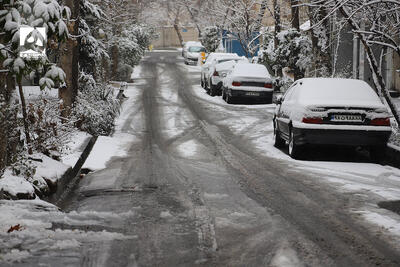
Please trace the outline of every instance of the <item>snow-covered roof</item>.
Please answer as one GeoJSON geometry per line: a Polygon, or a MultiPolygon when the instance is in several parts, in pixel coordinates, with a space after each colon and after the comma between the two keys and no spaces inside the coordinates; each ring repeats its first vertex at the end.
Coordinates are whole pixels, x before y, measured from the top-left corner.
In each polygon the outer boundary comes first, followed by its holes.
{"type": "Polygon", "coordinates": [[[333,78],[306,78],[298,81],[300,90],[299,101],[304,104],[311,104],[331,106],[364,107],[384,107],[374,90],[365,82],[361,80],[333,78]]]}

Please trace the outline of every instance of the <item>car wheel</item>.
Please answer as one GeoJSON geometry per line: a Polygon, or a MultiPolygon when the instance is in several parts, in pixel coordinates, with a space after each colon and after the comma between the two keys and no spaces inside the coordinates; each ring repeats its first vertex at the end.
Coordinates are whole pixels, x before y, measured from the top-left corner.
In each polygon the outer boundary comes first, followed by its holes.
{"type": "Polygon", "coordinates": [[[296,143],[295,137],[292,130],[290,130],[289,142],[288,151],[289,156],[294,159],[298,159],[299,157],[299,147],[296,143]]]}
{"type": "Polygon", "coordinates": [[[278,148],[282,148],[284,146],[285,142],[285,141],[280,135],[280,133],[278,129],[277,128],[276,122],[274,122],[274,129],[273,133],[274,139],[274,146],[278,148]]]}
{"type": "Polygon", "coordinates": [[[234,102],[233,103],[233,99],[230,95],[229,97],[229,94],[226,94],[226,98],[225,98],[227,103],[229,104],[233,104],[234,102]]]}
{"type": "Polygon", "coordinates": [[[211,96],[215,96],[216,94],[216,90],[215,86],[210,83],[210,94],[211,96]]]}
{"type": "Polygon", "coordinates": [[[371,146],[369,150],[370,155],[370,159],[375,163],[379,164],[383,163],[385,157],[386,151],[386,146],[371,146]]]}

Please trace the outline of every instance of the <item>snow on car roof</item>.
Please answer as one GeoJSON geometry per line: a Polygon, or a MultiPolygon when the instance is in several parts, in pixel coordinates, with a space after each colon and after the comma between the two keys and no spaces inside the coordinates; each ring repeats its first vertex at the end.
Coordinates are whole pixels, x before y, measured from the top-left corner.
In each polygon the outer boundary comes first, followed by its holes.
{"type": "Polygon", "coordinates": [[[375,92],[365,81],[352,79],[328,78],[306,78],[298,81],[300,87],[299,101],[305,104],[343,105],[346,106],[353,105],[373,105],[371,106],[383,105],[375,92]]]}
{"type": "Polygon", "coordinates": [[[236,65],[232,74],[233,76],[252,77],[265,77],[269,78],[271,77],[267,69],[264,65],[259,64],[255,64],[238,62],[236,65]]]}
{"type": "Polygon", "coordinates": [[[239,56],[235,53],[210,53],[209,57],[216,58],[239,58],[239,56]]]}
{"type": "Polygon", "coordinates": [[[237,63],[235,60],[228,60],[230,61],[221,62],[223,63],[216,64],[216,69],[217,71],[230,69],[234,67],[237,63]]]}
{"type": "Polygon", "coordinates": [[[185,43],[184,46],[187,46],[185,47],[190,46],[202,46],[201,42],[195,41],[189,41],[185,43]]]}

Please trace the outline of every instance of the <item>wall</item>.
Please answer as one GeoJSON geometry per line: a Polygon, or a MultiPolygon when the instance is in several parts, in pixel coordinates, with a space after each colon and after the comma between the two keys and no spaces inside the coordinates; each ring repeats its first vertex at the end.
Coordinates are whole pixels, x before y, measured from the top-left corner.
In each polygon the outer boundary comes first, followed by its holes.
{"type": "MultiPolygon", "coordinates": [[[[167,26],[158,28],[158,29],[160,37],[156,40],[153,43],[153,44],[155,48],[166,47],[181,47],[181,45],[177,34],[173,26],[167,26]]],[[[198,32],[196,28],[194,27],[181,27],[181,32],[184,42],[191,41],[198,41],[198,32]]]]}

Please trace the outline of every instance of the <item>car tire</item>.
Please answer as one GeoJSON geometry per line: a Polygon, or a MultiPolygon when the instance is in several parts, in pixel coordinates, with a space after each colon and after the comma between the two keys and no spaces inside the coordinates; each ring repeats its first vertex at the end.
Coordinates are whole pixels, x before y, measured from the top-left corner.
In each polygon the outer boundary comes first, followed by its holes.
{"type": "Polygon", "coordinates": [[[299,159],[300,150],[298,144],[297,146],[296,141],[292,128],[290,131],[289,138],[288,153],[291,158],[295,159],[299,159]]]}
{"type": "Polygon", "coordinates": [[[226,97],[225,90],[222,89],[222,99],[226,101],[226,97]]]}
{"type": "Polygon", "coordinates": [[[234,98],[228,95],[230,94],[226,94],[226,98],[225,98],[227,103],[229,104],[233,104],[234,103],[233,99],[234,98]]]}
{"type": "Polygon", "coordinates": [[[216,90],[215,86],[210,83],[210,96],[215,96],[216,94],[216,90]]]}
{"type": "Polygon", "coordinates": [[[276,122],[274,122],[274,130],[273,134],[274,138],[274,146],[277,148],[281,148],[285,145],[285,141],[280,135],[280,133],[278,129],[277,128],[276,122]]]}
{"type": "Polygon", "coordinates": [[[369,148],[370,158],[374,163],[381,164],[382,164],[385,158],[386,152],[386,146],[373,146],[369,148]]]}

